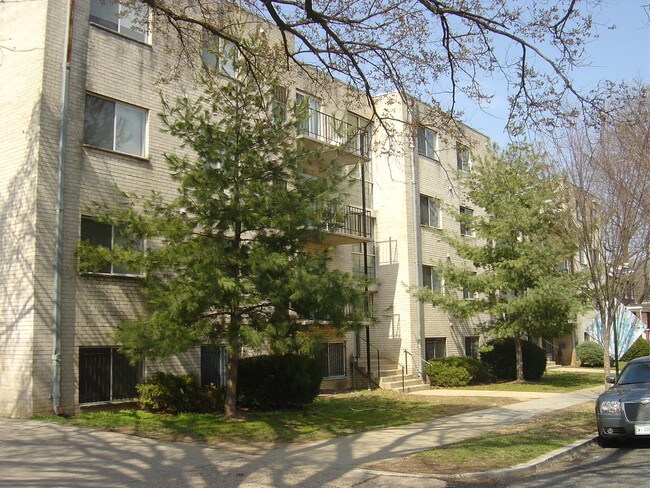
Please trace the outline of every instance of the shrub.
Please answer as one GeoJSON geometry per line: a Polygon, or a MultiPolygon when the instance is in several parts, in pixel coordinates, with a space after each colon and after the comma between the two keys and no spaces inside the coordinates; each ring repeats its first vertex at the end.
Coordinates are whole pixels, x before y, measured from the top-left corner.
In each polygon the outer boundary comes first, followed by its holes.
{"type": "MultiPolygon", "coordinates": [[[[440,375],[441,370],[438,364],[446,368],[459,368],[465,371],[469,375],[469,379],[465,384],[490,383],[494,378],[489,365],[475,358],[467,356],[451,356],[444,358],[435,358],[429,361],[425,367],[425,372],[429,378],[432,385],[437,386],[465,386],[460,384],[450,385],[442,385],[443,379],[440,375]],[[433,368],[430,375],[430,367],[433,368]]],[[[453,381],[464,381],[465,375],[456,373],[451,375],[457,379],[453,381]]],[[[449,378],[450,374],[445,374],[443,378],[449,378]]]]}
{"type": "Polygon", "coordinates": [[[468,385],[472,379],[471,375],[463,366],[455,366],[444,361],[445,358],[434,358],[427,363],[424,370],[429,378],[431,386],[448,387],[458,387],[468,385]]]}
{"type": "Polygon", "coordinates": [[[604,364],[604,351],[602,346],[595,342],[591,341],[583,342],[577,345],[576,350],[576,354],[581,366],[592,367],[602,367],[604,364]]]}
{"type": "Polygon", "coordinates": [[[201,398],[201,388],[196,378],[191,375],[175,375],[162,372],[156,372],[151,378],[144,382],[137,385],[137,390],[139,394],[139,403],[142,408],[148,411],[176,414],[183,412],[194,412],[200,410],[201,398]]]}
{"type": "Polygon", "coordinates": [[[206,412],[223,410],[224,400],[224,390],[216,385],[209,385],[202,388],[194,375],[175,375],[162,372],[157,372],[146,381],[136,386],[139,396],[138,401],[141,408],[147,411],[154,412],[169,413],[174,415],[185,412],[206,412]]]}
{"type": "Polygon", "coordinates": [[[311,403],[318,394],[323,375],[321,363],[318,359],[305,356],[288,354],[290,355],[271,355],[250,357],[240,359],[238,370],[238,403],[242,406],[263,410],[271,410],[302,406],[311,403]]]}
{"type": "MultiPolygon", "coordinates": [[[[516,379],[516,353],[515,349],[514,338],[502,338],[488,342],[489,350],[481,353],[481,360],[490,365],[496,378],[503,380],[512,380],[516,379]]],[[[543,375],[546,369],[546,354],[544,349],[529,341],[522,340],[523,367],[524,379],[531,381],[539,380],[543,375]]]]}
{"type": "Polygon", "coordinates": [[[650,355],[650,342],[640,336],[630,347],[621,358],[622,361],[629,361],[636,358],[650,355]]]}

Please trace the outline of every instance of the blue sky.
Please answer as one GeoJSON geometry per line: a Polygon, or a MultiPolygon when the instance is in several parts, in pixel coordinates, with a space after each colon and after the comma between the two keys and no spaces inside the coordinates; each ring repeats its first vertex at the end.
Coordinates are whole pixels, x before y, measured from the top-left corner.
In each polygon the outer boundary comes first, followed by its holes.
{"type": "MultiPolygon", "coordinates": [[[[640,79],[650,84],[650,20],[648,16],[650,9],[650,0],[608,0],[607,7],[593,13],[596,31],[600,36],[587,47],[587,53],[584,61],[588,66],[575,69],[571,74],[575,86],[587,91],[594,87],[601,80],[619,81],[640,79]],[[612,31],[606,27],[613,24],[617,26],[612,31]]],[[[504,130],[507,117],[507,106],[505,98],[496,94],[491,103],[482,107],[477,107],[475,102],[460,102],[460,107],[464,112],[464,121],[470,126],[482,132],[501,145],[506,145],[508,138],[504,130]]],[[[491,80],[494,84],[494,93],[500,93],[499,80],[491,80]]]]}

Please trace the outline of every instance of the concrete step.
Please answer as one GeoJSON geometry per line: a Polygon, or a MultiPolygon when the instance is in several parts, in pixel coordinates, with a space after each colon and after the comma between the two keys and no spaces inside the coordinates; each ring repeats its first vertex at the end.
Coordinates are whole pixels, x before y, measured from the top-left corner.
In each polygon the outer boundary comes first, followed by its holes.
{"type": "MultiPolygon", "coordinates": [[[[399,380],[387,381],[381,381],[379,386],[383,389],[393,389],[400,388],[401,390],[402,385],[402,381],[400,378],[399,380]]],[[[417,386],[425,384],[418,378],[405,378],[404,382],[403,382],[405,386],[417,386]]]]}

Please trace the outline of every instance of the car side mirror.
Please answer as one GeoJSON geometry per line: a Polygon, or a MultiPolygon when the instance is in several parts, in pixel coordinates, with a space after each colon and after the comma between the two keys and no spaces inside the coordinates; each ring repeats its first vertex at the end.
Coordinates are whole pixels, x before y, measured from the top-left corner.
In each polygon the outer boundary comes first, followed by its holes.
{"type": "Polygon", "coordinates": [[[614,384],[616,381],[616,375],[607,375],[605,379],[606,384],[607,383],[614,384]]]}

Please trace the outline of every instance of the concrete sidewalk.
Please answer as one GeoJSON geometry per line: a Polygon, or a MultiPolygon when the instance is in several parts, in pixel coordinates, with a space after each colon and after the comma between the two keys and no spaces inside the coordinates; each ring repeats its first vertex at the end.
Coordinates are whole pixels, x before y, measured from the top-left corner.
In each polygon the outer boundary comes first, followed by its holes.
{"type": "Polygon", "coordinates": [[[425,449],[468,438],[500,427],[525,421],[537,415],[595,399],[604,386],[518,403],[405,426],[379,430],[302,445],[285,445],[263,450],[252,446],[234,451],[228,446],[213,447],[160,441],[98,430],[44,422],[7,419],[0,419],[0,486],[95,487],[119,486],[138,487],[197,487],[210,486],[247,488],[272,487],[317,487],[340,488],[360,485],[378,487],[444,487],[446,482],[407,474],[397,477],[393,474],[364,471],[356,468],[366,462],[405,456],[425,449]]]}
{"type": "Polygon", "coordinates": [[[300,462],[335,464],[346,466],[356,466],[366,462],[406,456],[416,452],[461,440],[508,425],[520,423],[538,415],[569,407],[595,399],[605,388],[600,386],[564,394],[555,394],[550,398],[546,396],[509,405],[482,410],[404,426],[382,429],[300,446],[291,446],[270,451],[265,455],[272,458],[278,456],[288,462],[300,462]]]}

